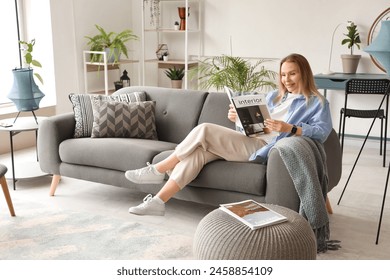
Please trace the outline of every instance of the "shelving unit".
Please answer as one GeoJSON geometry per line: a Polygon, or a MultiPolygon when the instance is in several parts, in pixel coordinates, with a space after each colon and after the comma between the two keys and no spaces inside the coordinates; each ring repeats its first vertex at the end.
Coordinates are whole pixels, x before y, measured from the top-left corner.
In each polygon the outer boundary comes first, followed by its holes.
{"type": "MultiPolygon", "coordinates": [[[[145,85],[145,74],[146,63],[152,63],[156,64],[157,72],[159,76],[158,69],[165,69],[173,67],[184,67],[186,74],[191,67],[196,66],[201,55],[201,22],[202,0],[160,0],[160,17],[158,21],[161,26],[146,25],[147,12],[150,8],[145,0],[140,0],[142,7],[142,16],[141,57],[140,61],[142,72],[142,85],[145,85]],[[157,57],[151,58],[150,49],[152,48],[157,49],[158,45],[166,42],[170,53],[168,61],[157,60],[157,57]],[[185,7],[185,11],[186,30],[174,30],[173,23],[178,20],[178,16],[177,6],[185,7]],[[172,54],[169,39],[181,40],[183,54],[177,55],[172,54]],[[197,51],[193,54],[189,55],[189,42],[190,38],[198,41],[197,42],[199,46],[197,51]],[[148,36],[156,34],[155,44],[153,44],[148,36]],[[182,40],[179,36],[185,37],[182,40]],[[150,52],[146,56],[146,51],[150,52]],[[191,13],[189,17],[189,12],[191,13]]],[[[187,74],[184,78],[184,88],[187,89],[189,87],[187,74]]]]}
{"type": "Polygon", "coordinates": [[[115,91],[113,89],[109,89],[108,82],[108,71],[112,70],[116,70],[121,76],[120,65],[127,64],[137,63],[140,61],[134,60],[121,60],[117,63],[113,64],[108,62],[107,56],[106,52],[90,51],[83,51],[84,78],[84,85],[85,93],[90,93],[88,86],[88,73],[91,72],[103,71],[104,87],[104,91],[95,91],[92,93],[103,93],[107,95],[115,91]],[[100,54],[103,58],[103,62],[89,62],[89,58],[91,54],[100,54]]]}

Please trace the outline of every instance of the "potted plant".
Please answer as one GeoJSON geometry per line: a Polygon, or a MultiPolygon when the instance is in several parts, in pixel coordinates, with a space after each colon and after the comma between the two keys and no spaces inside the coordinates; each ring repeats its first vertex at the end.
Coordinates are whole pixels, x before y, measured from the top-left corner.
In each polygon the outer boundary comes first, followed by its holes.
{"type": "Polygon", "coordinates": [[[174,67],[172,68],[168,68],[168,69],[164,71],[167,77],[171,79],[171,82],[172,88],[182,88],[182,80],[185,74],[185,72],[184,68],[178,68],[174,67]]]}
{"type": "Polygon", "coordinates": [[[217,91],[222,90],[226,86],[230,88],[237,93],[247,93],[276,87],[275,80],[277,73],[271,70],[266,69],[262,64],[270,60],[261,59],[252,64],[244,58],[225,55],[213,57],[207,58],[200,62],[198,66],[190,70],[190,76],[191,80],[195,75],[200,82],[199,85],[201,88],[208,89],[212,87],[216,88],[217,91]]]}
{"type": "Polygon", "coordinates": [[[347,44],[348,49],[350,49],[350,54],[345,54],[341,55],[343,68],[343,72],[346,73],[356,73],[357,68],[361,57],[361,55],[355,55],[353,54],[354,50],[354,46],[355,46],[359,49],[360,49],[360,45],[359,45],[361,42],[359,33],[357,29],[357,25],[356,25],[352,22],[351,21],[347,28],[348,33],[344,34],[347,37],[343,39],[341,43],[343,45],[347,44]]]}
{"type": "MultiPolygon", "coordinates": [[[[107,59],[109,63],[116,63],[120,60],[120,55],[123,54],[128,58],[128,52],[125,43],[131,40],[137,40],[138,36],[134,35],[132,30],[128,29],[124,30],[120,33],[112,32],[106,32],[103,28],[96,24],[94,25],[99,32],[100,33],[92,37],[88,36],[84,36],[90,41],[86,44],[90,46],[90,51],[105,51],[107,54],[107,59]]],[[[102,55],[98,54],[91,54],[91,62],[102,62],[102,55]]]]}
{"type": "Polygon", "coordinates": [[[26,111],[32,111],[39,109],[39,104],[41,100],[45,95],[41,91],[34,81],[34,75],[43,85],[43,80],[40,74],[33,72],[32,66],[38,67],[42,67],[41,63],[35,59],[34,59],[32,55],[35,43],[35,39],[33,39],[29,42],[25,41],[18,41],[21,46],[21,50],[24,52],[23,56],[24,58],[23,67],[13,69],[14,84],[12,88],[7,97],[13,101],[19,112],[26,111]]]}

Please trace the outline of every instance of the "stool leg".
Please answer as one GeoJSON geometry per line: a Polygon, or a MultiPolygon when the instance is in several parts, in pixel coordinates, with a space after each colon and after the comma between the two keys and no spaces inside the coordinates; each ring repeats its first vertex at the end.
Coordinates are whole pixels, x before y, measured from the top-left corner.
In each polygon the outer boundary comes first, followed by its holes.
{"type": "Polygon", "coordinates": [[[2,187],[7,204],[10,212],[11,216],[15,216],[15,212],[13,206],[9,191],[8,186],[6,181],[5,176],[4,176],[0,178],[0,183],[2,187]]]}

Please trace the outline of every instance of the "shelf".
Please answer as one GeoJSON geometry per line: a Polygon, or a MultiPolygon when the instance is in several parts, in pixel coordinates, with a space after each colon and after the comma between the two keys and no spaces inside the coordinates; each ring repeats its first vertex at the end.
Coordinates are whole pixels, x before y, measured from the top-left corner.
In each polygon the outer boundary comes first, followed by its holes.
{"type": "Polygon", "coordinates": [[[86,93],[90,92],[88,89],[88,72],[97,72],[102,71],[103,73],[102,77],[104,78],[104,91],[97,90],[90,93],[96,93],[103,94],[107,95],[113,93],[115,90],[111,88],[109,90],[108,79],[108,70],[116,70],[120,72],[120,65],[123,64],[139,63],[141,61],[137,60],[125,59],[120,59],[116,64],[107,62],[107,52],[89,51],[85,50],[83,53],[84,77],[84,90],[86,93]],[[102,62],[93,62],[89,61],[91,53],[102,55],[102,62]]]}
{"type": "MultiPolygon", "coordinates": [[[[161,28],[159,29],[146,29],[143,31],[148,32],[153,32],[170,33],[185,34],[186,32],[186,30],[178,30],[166,28],[161,28]]],[[[196,29],[195,29],[188,29],[187,32],[192,33],[196,33],[200,31],[196,29]]]]}
{"type": "MultiPolygon", "coordinates": [[[[163,68],[163,69],[167,68],[171,68],[175,66],[182,66],[183,69],[185,66],[185,61],[183,60],[173,60],[163,61],[155,60],[158,64],[158,68],[163,68]]],[[[189,69],[198,65],[198,62],[196,61],[188,61],[187,64],[189,69]]]]}
{"type": "Polygon", "coordinates": [[[91,91],[87,93],[94,94],[109,95],[110,95],[115,92],[115,89],[108,89],[108,94],[106,94],[105,90],[97,91],[91,91]]]}
{"type": "MultiPolygon", "coordinates": [[[[156,67],[157,82],[157,86],[160,86],[159,79],[161,73],[157,70],[177,67],[184,68],[186,72],[191,68],[195,67],[200,63],[193,59],[199,59],[202,53],[202,40],[201,36],[202,26],[202,4],[203,0],[159,0],[160,9],[158,25],[145,23],[149,14],[150,3],[146,4],[149,1],[139,0],[142,6],[141,25],[142,34],[141,38],[142,50],[140,64],[142,71],[142,86],[146,83],[145,63],[148,63],[148,70],[156,67]],[[169,45],[170,43],[174,44],[174,51],[170,50],[171,55],[168,61],[163,61],[152,55],[151,48],[154,44],[157,48],[161,44],[165,44],[169,45]],[[173,22],[178,20],[178,15],[177,11],[178,7],[186,7],[185,18],[180,20],[185,20],[186,26],[186,30],[180,30],[174,29],[173,22]],[[189,55],[190,52],[197,55],[189,55]],[[177,3],[181,4],[175,5],[177,3]]],[[[184,89],[188,89],[188,74],[183,79],[184,85],[184,89]]]]}
{"type": "MultiPolygon", "coordinates": [[[[87,72],[94,72],[99,71],[104,69],[105,65],[104,63],[94,62],[86,62],[87,70],[87,72]]],[[[140,61],[136,60],[121,60],[117,63],[113,64],[107,64],[107,68],[108,70],[112,70],[119,69],[119,65],[122,64],[134,63],[138,63],[140,61]]]]}

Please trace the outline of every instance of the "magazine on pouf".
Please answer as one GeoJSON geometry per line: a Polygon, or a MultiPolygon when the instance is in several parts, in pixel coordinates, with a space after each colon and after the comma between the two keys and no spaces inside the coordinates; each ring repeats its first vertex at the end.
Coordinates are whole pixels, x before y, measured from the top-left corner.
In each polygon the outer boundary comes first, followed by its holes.
{"type": "Polygon", "coordinates": [[[239,202],[225,204],[221,204],[219,208],[234,217],[248,226],[253,230],[264,227],[287,221],[286,217],[253,200],[247,200],[239,202]]]}

